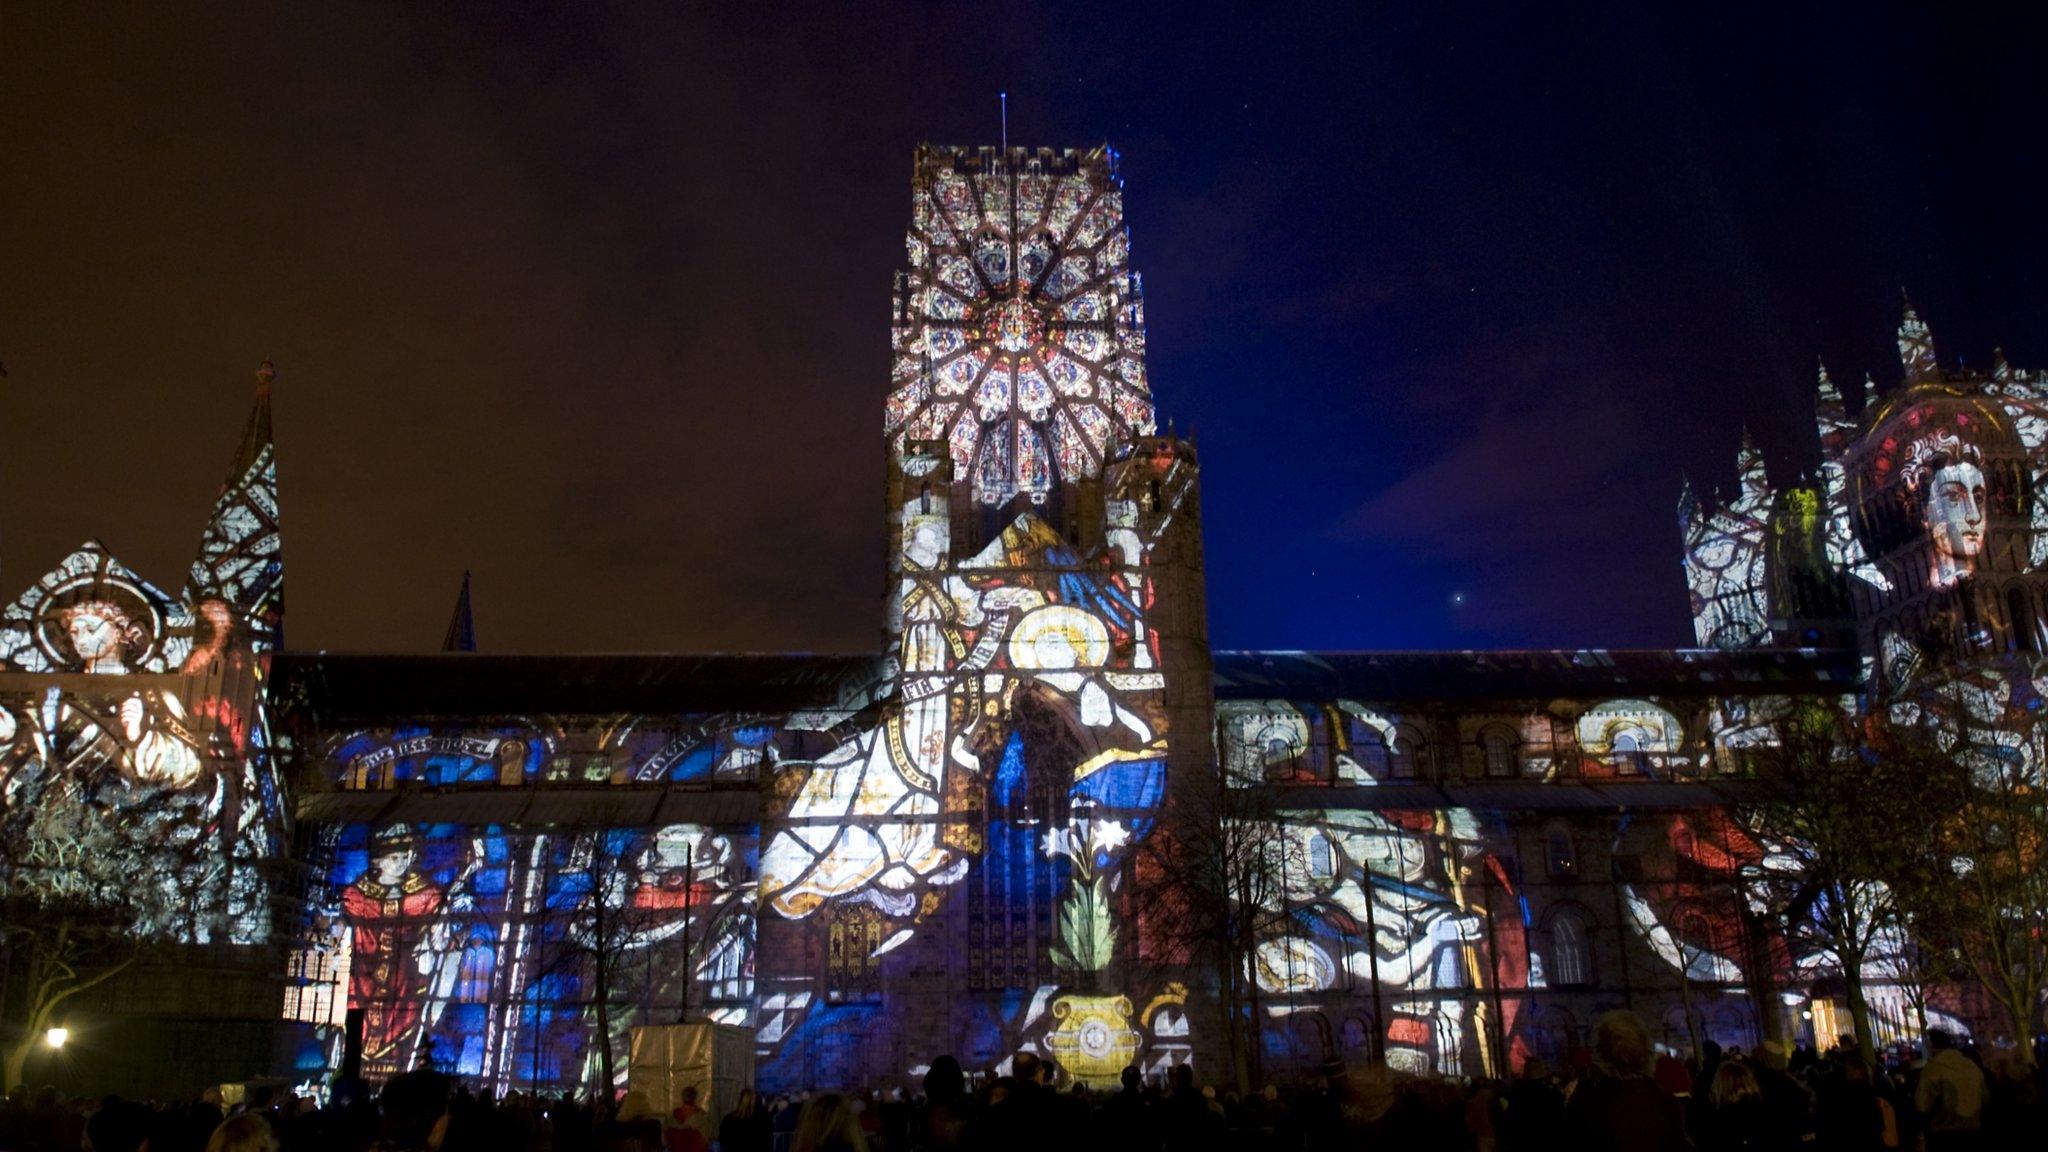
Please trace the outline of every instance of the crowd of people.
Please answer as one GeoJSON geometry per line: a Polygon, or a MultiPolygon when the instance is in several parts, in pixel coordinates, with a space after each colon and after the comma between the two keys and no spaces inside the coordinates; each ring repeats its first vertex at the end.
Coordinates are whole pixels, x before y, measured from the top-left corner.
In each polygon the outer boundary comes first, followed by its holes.
{"type": "Polygon", "coordinates": [[[1192,1066],[1175,1066],[1164,1083],[1149,1083],[1132,1067],[1114,1093],[1056,1084],[1052,1067],[1025,1053],[975,1085],[951,1056],[934,1061],[916,1094],[819,1092],[761,1100],[748,1088],[722,1116],[701,1105],[693,1088],[665,1113],[638,1092],[601,1102],[522,1093],[478,1094],[429,1069],[397,1076],[376,1093],[340,1090],[328,1104],[258,1093],[224,1111],[217,1092],[178,1104],[64,1100],[53,1089],[15,1094],[0,1105],[0,1152],[910,1152],[970,1150],[1054,1152],[1167,1152],[1229,1148],[1297,1152],[1388,1147],[1496,1152],[1548,1149],[1630,1152],[1817,1149],[1826,1152],[1897,1149],[1943,1152],[2040,1146],[2040,1060],[1994,1060],[1992,1070],[1945,1034],[1930,1033],[1926,1057],[1872,1066],[1848,1040],[1828,1054],[1766,1046],[1752,1053],[1723,1052],[1709,1042],[1692,1062],[1656,1053],[1640,1020],[1618,1011],[1600,1020],[1587,1058],[1557,1070],[1532,1057],[1509,1081],[1406,1077],[1377,1062],[1339,1066],[1286,1092],[1273,1085],[1245,1096],[1198,1083],[1192,1066]]]}

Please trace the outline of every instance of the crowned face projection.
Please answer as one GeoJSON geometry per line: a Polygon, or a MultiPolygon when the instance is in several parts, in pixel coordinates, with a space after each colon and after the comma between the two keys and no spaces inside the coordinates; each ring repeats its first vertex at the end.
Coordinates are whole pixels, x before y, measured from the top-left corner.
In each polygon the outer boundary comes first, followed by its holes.
{"type": "Polygon", "coordinates": [[[1983,550],[1986,503],[1986,482],[1980,467],[1968,460],[1960,460],[1935,470],[1928,482],[1923,518],[1932,548],[1933,584],[1944,586],[1973,571],[1983,550]]]}

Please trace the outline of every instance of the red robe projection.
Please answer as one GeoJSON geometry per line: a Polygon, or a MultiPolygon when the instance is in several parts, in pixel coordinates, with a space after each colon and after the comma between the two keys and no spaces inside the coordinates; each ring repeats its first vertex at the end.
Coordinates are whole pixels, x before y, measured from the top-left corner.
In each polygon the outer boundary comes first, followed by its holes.
{"type": "Polygon", "coordinates": [[[397,884],[383,883],[371,870],[344,891],[341,904],[352,930],[349,1006],[364,1011],[363,1057],[367,1066],[397,1071],[421,1018],[428,977],[420,971],[415,955],[429,919],[441,910],[445,896],[424,874],[409,870],[397,884]]]}
{"type": "Polygon", "coordinates": [[[685,873],[671,870],[643,880],[636,887],[630,897],[631,906],[636,909],[649,910],[671,910],[685,913],[710,907],[720,895],[719,887],[707,879],[699,879],[693,883],[685,884],[685,873]]]}

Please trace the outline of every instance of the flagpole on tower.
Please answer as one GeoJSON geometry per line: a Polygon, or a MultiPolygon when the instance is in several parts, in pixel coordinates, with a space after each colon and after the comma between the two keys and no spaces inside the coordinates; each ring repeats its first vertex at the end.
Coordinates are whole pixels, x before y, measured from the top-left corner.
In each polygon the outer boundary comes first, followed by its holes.
{"type": "Polygon", "coordinates": [[[999,101],[1001,121],[1001,136],[1003,151],[1007,155],[1007,92],[999,92],[999,101]]]}

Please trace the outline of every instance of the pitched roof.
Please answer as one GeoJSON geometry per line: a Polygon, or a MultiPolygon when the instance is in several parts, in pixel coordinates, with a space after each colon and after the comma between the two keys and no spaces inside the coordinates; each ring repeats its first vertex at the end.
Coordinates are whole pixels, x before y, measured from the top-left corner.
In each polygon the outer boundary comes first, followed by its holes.
{"type": "Polygon", "coordinates": [[[1485,699],[1570,697],[1754,695],[1808,692],[1855,692],[1861,684],[1858,655],[1849,649],[1654,650],[1586,649],[1424,652],[1323,652],[1221,651],[1214,654],[1216,696],[1220,699],[1306,698],[1318,699],[1471,701],[1485,699]]]}
{"type": "Polygon", "coordinates": [[[289,652],[278,657],[274,698],[316,723],[412,718],[552,714],[778,712],[863,707],[881,679],[881,661],[871,655],[715,654],[510,655],[463,653],[392,655],[289,652]]]}

